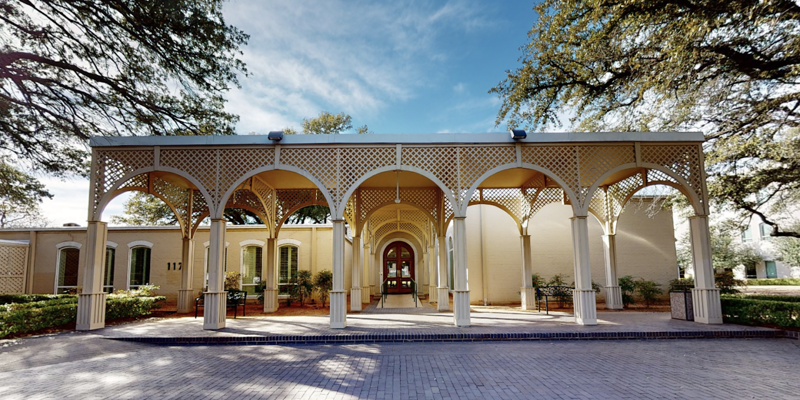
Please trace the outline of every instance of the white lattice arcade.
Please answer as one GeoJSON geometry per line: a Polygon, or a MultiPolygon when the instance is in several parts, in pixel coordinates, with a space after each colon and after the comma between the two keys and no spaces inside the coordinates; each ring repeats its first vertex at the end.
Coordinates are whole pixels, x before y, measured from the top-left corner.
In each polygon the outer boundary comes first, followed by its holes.
{"type": "MultiPolygon", "coordinates": [[[[121,192],[139,190],[154,194],[166,202],[177,216],[185,239],[191,240],[200,221],[210,216],[213,226],[210,242],[216,252],[208,267],[210,275],[220,274],[219,252],[222,248],[225,228],[221,220],[225,207],[243,208],[257,214],[269,228],[269,243],[274,243],[282,224],[295,211],[310,204],[330,206],[334,234],[332,255],[334,282],[331,300],[332,326],[346,327],[344,292],[344,242],[345,223],[351,227],[350,232],[369,247],[397,232],[406,232],[427,249],[439,243],[451,223],[456,234],[452,250],[455,280],[455,324],[469,326],[469,292],[466,288],[466,208],[472,204],[492,204],[512,216],[524,237],[526,222],[550,203],[560,203],[572,207],[575,221],[584,221],[589,212],[602,222],[608,235],[614,235],[616,221],[633,194],[645,187],[661,184],[676,188],[686,195],[700,218],[705,218],[707,207],[702,151],[703,135],[696,133],[625,133],[595,134],[566,133],[562,134],[532,134],[517,142],[505,134],[458,135],[290,135],[275,143],[262,136],[150,138],[94,138],[89,221],[100,221],[106,203],[121,192]]],[[[224,327],[224,310],[210,310],[205,326],[224,327]]],[[[575,223],[573,243],[585,244],[585,222],[575,223]]],[[[575,248],[576,268],[589,268],[584,248],[575,248]]],[[[88,257],[87,265],[103,265],[91,257],[103,257],[100,251],[88,257]]],[[[358,275],[367,269],[355,264],[365,261],[356,259],[351,271],[358,275]]],[[[706,245],[707,238],[698,231],[698,249],[706,245]]],[[[578,321],[594,321],[590,309],[578,321]]],[[[701,279],[701,289],[711,289],[708,279],[701,279]]],[[[268,256],[267,271],[275,266],[268,256]]],[[[588,296],[581,309],[592,305],[588,296]]],[[[352,275],[354,283],[367,281],[352,275]]],[[[445,251],[439,249],[439,265],[445,251]]],[[[712,292],[705,299],[716,301],[712,292]]],[[[716,310],[714,304],[704,309],[716,310]]]]}

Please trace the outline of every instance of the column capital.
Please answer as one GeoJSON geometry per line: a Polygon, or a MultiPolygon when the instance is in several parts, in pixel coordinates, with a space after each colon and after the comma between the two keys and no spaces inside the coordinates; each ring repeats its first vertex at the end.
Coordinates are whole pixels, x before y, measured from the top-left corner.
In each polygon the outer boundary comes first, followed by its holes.
{"type": "Polygon", "coordinates": [[[453,220],[463,220],[467,218],[466,216],[455,216],[454,215],[453,220]]]}
{"type": "Polygon", "coordinates": [[[225,223],[228,221],[223,218],[210,218],[211,222],[220,222],[225,223]]]}
{"type": "Polygon", "coordinates": [[[330,219],[332,223],[343,223],[347,221],[343,218],[332,218],[330,219]]]}
{"type": "Polygon", "coordinates": [[[575,215],[569,219],[574,220],[579,220],[583,219],[583,220],[587,219],[588,216],[584,215],[575,215]]]}

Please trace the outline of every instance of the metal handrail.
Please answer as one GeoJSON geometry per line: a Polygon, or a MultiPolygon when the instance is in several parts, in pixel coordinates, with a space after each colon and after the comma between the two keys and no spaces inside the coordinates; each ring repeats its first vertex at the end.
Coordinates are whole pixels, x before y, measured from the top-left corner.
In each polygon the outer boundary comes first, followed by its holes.
{"type": "MultiPolygon", "coordinates": [[[[386,278],[381,285],[381,308],[383,308],[385,303],[385,299],[388,294],[388,282],[389,278],[386,278]]],[[[417,284],[413,278],[410,278],[411,284],[412,293],[411,293],[415,303],[415,307],[419,306],[418,305],[418,301],[417,284]]]]}

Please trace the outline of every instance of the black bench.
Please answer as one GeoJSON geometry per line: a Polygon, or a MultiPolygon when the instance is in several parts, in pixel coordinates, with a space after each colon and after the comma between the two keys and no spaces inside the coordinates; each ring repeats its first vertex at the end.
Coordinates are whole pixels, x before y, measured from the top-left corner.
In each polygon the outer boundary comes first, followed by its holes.
{"type": "Polygon", "coordinates": [[[569,286],[545,286],[536,288],[536,298],[539,313],[541,310],[541,300],[543,297],[546,307],[546,312],[549,316],[549,298],[553,297],[562,302],[567,297],[571,299],[573,296],[573,292],[574,288],[569,286]]]}
{"type": "MultiPolygon", "coordinates": [[[[242,306],[243,316],[245,316],[245,310],[247,294],[245,291],[237,290],[228,290],[227,295],[226,308],[234,308],[234,319],[237,317],[239,304],[242,306]]],[[[196,297],[195,304],[195,319],[198,315],[198,307],[204,307],[204,296],[196,297]]]]}

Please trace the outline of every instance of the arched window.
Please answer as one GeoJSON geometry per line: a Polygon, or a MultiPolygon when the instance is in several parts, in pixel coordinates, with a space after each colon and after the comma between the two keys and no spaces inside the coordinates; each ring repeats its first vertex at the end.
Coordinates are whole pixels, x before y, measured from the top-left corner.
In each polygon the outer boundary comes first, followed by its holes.
{"type": "Polygon", "coordinates": [[[136,289],[142,285],[150,284],[150,272],[151,250],[150,246],[141,245],[130,248],[129,280],[128,289],[136,289]]]}
{"type": "Polygon", "coordinates": [[[103,290],[108,293],[113,292],[114,288],[114,276],[115,254],[115,248],[110,246],[106,248],[105,262],[104,273],[103,290]]]}
{"type": "Polygon", "coordinates": [[[279,248],[279,294],[289,294],[288,288],[292,283],[293,278],[297,277],[298,265],[298,253],[299,247],[289,245],[287,246],[283,246],[279,248]]]}
{"type": "Polygon", "coordinates": [[[448,241],[448,259],[449,281],[449,289],[454,291],[454,249],[453,238],[449,236],[448,241]]]}
{"type": "Polygon", "coordinates": [[[248,295],[258,295],[256,288],[261,284],[263,252],[262,247],[251,245],[242,248],[242,265],[241,272],[242,290],[246,291],[248,295]]]}
{"type": "Polygon", "coordinates": [[[80,251],[78,247],[63,247],[59,249],[57,267],[57,276],[55,293],[60,294],[67,293],[77,288],[78,284],[78,275],[80,251]]]}

